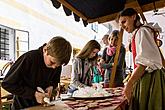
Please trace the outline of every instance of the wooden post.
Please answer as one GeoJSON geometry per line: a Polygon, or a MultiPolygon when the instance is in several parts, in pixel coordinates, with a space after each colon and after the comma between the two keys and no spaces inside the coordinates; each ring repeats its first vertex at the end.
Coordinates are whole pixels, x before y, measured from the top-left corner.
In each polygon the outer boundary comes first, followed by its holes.
{"type": "Polygon", "coordinates": [[[139,8],[137,8],[137,11],[140,15],[142,19],[144,25],[145,24],[147,23],[147,21],[143,13],[143,9],[142,8],[138,2],[137,0],[136,2],[139,8]]]}
{"type": "Polygon", "coordinates": [[[109,87],[113,87],[115,85],[113,84],[114,82],[116,71],[117,66],[118,62],[118,58],[120,53],[120,49],[122,44],[123,32],[124,30],[121,28],[120,28],[118,40],[117,42],[116,53],[114,60],[114,67],[113,65],[112,70],[110,78],[109,87]]]}

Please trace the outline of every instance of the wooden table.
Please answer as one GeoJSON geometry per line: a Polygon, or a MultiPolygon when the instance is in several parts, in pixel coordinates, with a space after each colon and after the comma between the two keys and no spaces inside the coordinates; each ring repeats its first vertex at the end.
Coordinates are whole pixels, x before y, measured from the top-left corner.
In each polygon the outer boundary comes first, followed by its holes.
{"type": "MultiPolygon", "coordinates": [[[[56,105],[45,107],[43,105],[31,107],[24,110],[74,110],[74,109],[68,106],[68,105],[64,103],[66,101],[58,101],[54,104],[56,105]]],[[[88,110],[125,110],[126,102],[127,104],[126,100],[122,99],[124,100],[121,100],[121,103],[116,104],[112,106],[102,107],[101,108],[99,107],[93,108],[88,110]]]]}
{"type": "Polygon", "coordinates": [[[59,100],[60,101],[55,101],[55,105],[51,106],[45,107],[42,105],[28,108],[25,110],[77,110],[77,108],[82,107],[87,108],[84,110],[88,109],[89,110],[125,110],[127,103],[126,99],[123,98],[122,93],[123,89],[122,87],[118,87],[116,88],[105,88],[106,91],[112,94],[111,96],[107,97],[99,97],[95,98],[97,97],[91,98],[68,98],[70,99],[66,98],[66,100],[64,97],[63,101],[59,100]],[[104,105],[107,104],[109,105],[104,105]]]}
{"type": "Polygon", "coordinates": [[[31,107],[24,110],[74,110],[65,104],[64,103],[63,101],[57,101],[55,105],[53,106],[44,107],[43,105],[31,107]]]}

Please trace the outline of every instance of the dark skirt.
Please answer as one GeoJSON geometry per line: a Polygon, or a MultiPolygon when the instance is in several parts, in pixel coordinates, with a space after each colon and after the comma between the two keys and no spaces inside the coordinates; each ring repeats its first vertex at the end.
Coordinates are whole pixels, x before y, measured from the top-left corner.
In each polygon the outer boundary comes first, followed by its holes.
{"type": "Polygon", "coordinates": [[[145,72],[142,78],[136,82],[135,86],[134,84],[133,96],[130,102],[129,106],[129,110],[165,110],[165,70],[163,69],[159,69],[161,70],[156,70],[151,73],[145,72]]]}

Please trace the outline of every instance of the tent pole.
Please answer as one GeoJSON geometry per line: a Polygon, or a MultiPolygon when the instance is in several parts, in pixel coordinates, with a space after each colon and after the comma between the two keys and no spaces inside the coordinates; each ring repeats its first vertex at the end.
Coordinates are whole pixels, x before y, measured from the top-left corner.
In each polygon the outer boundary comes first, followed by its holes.
{"type": "Polygon", "coordinates": [[[113,65],[112,70],[110,78],[109,87],[111,87],[109,88],[114,87],[114,82],[116,71],[117,66],[118,62],[118,58],[120,53],[121,44],[122,46],[123,32],[124,30],[121,28],[120,27],[119,36],[117,43],[118,44],[116,48],[116,54],[114,60],[114,67],[113,65]]]}

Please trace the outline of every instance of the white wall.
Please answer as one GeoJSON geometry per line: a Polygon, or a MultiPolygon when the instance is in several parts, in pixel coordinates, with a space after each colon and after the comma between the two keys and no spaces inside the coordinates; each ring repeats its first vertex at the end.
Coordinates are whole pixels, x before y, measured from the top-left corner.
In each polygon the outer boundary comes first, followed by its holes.
{"type": "MultiPolygon", "coordinates": [[[[82,21],[76,23],[73,16],[66,16],[62,8],[62,6],[60,9],[56,9],[52,4],[50,0],[0,0],[0,24],[11,28],[16,29],[27,31],[29,32],[29,50],[35,49],[47,42],[53,37],[56,36],[62,36],[69,40],[74,48],[82,48],[89,40],[94,39],[94,36],[96,36],[96,40],[100,41],[102,37],[108,30],[106,27],[101,24],[98,24],[98,31],[97,33],[92,30],[91,29],[91,24],[88,24],[85,28],[82,21]]],[[[68,68],[66,72],[64,68],[62,73],[66,75],[68,71],[69,72],[71,68],[69,68],[68,68]]],[[[68,66],[69,67],[70,67],[71,61],[68,66]]],[[[19,48],[25,48],[23,47],[25,46],[21,47],[19,48]]]]}

